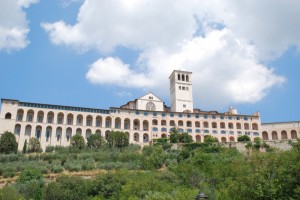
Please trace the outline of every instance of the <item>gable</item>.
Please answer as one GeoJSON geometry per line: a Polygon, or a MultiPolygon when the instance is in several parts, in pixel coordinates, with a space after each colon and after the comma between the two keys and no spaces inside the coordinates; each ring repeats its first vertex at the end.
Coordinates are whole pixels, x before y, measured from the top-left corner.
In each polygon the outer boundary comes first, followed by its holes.
{"type": "Polygon", "coordinates": [[[150,92],[145,95],[137,99],[140,100],[155,101],[164,102],[162,100],[152,93],[150,92]]]}

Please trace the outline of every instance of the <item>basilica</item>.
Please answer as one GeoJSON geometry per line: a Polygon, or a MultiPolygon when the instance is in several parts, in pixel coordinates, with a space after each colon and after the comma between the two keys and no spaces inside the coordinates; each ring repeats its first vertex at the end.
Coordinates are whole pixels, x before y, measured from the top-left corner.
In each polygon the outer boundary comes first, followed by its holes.
{"type": "Polygon", "coordinates": [[[148,93],[119,107],[112,107],[108,109],[90,108],[27,102],[11,99],[1,99],[0,128],[0,134],[6,131],[9,131],[15,134],[18,144],[19,151],[23,147],[25,140],[34,137],[39,139],[43,149],[48,146],[69,146],[72,135],[79,134],[86,139],[92,134],[100,134],[106,138],[112,130],[124,131],[129,137],[129,142],[141,145],[147,145],[157,138],[167,138],[171,130],[176,126],[181,133],[185,132],[191,135],[195,142],[203,142],[205,135],[211,135],[217,138],[221,143],[236,142],[239,135],[248,135],[252,140],[256,137],[259,137],[266,141],[287,140],[297,139],[300,134],[300,122],[287,122],[265,123],[261,123],[260,113],[256,112],[250,115],[246,114],[240,114],[235,108],[231,108],[226,112],[222,113],[215,111],[203,111],[193,107],[193,101],[192,72],[178,70],[174,70],[169,78],[170,84],[170,99],[171,105],[167,106],[159,97],[152,93],[148,93]]]}

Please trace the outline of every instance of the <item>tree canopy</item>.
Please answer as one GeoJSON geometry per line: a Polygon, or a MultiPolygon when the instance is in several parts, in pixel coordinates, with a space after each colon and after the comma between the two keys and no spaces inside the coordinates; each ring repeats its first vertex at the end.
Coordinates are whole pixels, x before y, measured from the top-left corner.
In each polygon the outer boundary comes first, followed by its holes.
{"type": "Polygon", "coordinates": [[[17,153],[18,143],[16,141],[15,135],[13,133],[6,131],[1,135],[0,142],[0,153],[4,153],[6,154],[13,153],[17,153]]]}

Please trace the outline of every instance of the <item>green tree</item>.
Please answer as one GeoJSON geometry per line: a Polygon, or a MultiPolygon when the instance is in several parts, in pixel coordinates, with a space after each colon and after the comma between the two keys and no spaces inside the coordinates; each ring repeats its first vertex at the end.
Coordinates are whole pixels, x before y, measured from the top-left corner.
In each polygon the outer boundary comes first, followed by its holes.
{"type": "Polygon", "coordinates": [[[93,134],[87,139],[87,143],[88,147],[93,148],[100,148],[105,142],[103,137],[99,134],[93,134]]]}
{"type": "Polygon", "coordinates": [[[170,143],[178,143],[179,141],[179,134],[180,134],[178,129],[175,125],[170,131],[170,143]]]}
{"type": "Polygon", "coordinates": [[[210,144],[213,143],[218,142],[218,139],[217,138],[210,135],[206,135],[204,138],[204,143],[210,144]]]}
{"type": "Polygon", "coordinates": [[[8,185],[4,186],[1,190],[0,188],[0,200],[18,200],[22,199],[20,194],[18,194],[18,192],[13,186],[9,186],[8,185]]]}
{"type": "Polygon", "coordinates": [[[123,148],[129,145],[129,141],[128,136],[127,134],[121,131],[111,131],[108,135],[107,142],[112,149],[112,147],[123,148]]]}
{"type": "Polygon", "coordinates": [[[25,139],[25,140],[22,151],[24,155],[27,151],[27,139],[25,139]]]}
{"type": "Polygon", "coordinates": [[[6,131],[1,135],[0,142],[0,153],[4,153],[6,154],[13,153],[17,153],[18,143],[16,141],[15,135],[13,133],[6,131]]]}
{"type": "Polygon", "coordinates": [[[42,152],[42,150],[40,142],[37,138],[31,138],[29,139],[28,148],[28,152],[31,153],[35,152],[38,153],[42,152]]]}
{"type": "Polygon", "coordinates": [[[71,146],[79,149],[83,149],[85,145],[85,142],[83,136],[79,135],[80,134],[75,134],[71,139],[71,146]]]}
{"type": "Polygon", "coordinates": [[[28,181],[37,180],[39,181],[43,179],[43,177],[42,172],[38,169],[31,167],[27,167],[29,168],[26,168],[21,172],[19,177],[17,181],[18,182],[23,183],[28,181]]]}
{"type": "Polygon", "coordinates": [[[179,143],[192,143],[193,141],[192,136],[187,133],[181,133],[183,134],[179,134],[178,137],[179,143]]]}
{"type": "Polygon", "coordinates": [[[76,200],[91,199],[89,198],[88,197],[88,193],[90,190],[90,180],[86,180],[80,177],[72,176],[67,176],[63,175],[63,176],[58,177],[55,182],[52,182],[47,185],[44,190],[44,199],[49,200],[76,200]]]}
{"type": "Polygon", "coordinates": [[[239,142],[243,142],[250,141],[250,137],[247,135],[240,135],[242,136],[238,136],[237,141],[239,142]]]}

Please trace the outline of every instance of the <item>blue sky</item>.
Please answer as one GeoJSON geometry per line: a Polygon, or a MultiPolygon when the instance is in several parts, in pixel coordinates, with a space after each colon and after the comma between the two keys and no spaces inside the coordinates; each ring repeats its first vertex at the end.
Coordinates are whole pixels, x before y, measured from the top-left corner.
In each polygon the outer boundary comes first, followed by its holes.
{"type": "Polygon", "coordinates": [[[300,121],[300,91],[300,57],[299,53],[300,37],[300,2],[294,0],[280,1],[266,1],[262,2],[257,0],[240,2],[232,1],[186,0],[184,4],[180,0],[153,1],[121,0],[55,0],[51,1],[41,0],[1,0],[0,17],[0,97],[16,99],[22,101],[99,108],[117,107],[150,91],[155,93],[169,105],[168,78],[171,72],[176,69],[193,71],[194,106],[203,110],[216,110],[224,113],[231,106],[236,107],[241,114],[251,114],[260,110],[263,122],[300,121]]]}

